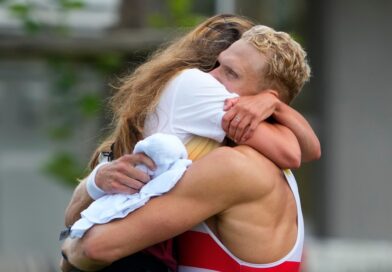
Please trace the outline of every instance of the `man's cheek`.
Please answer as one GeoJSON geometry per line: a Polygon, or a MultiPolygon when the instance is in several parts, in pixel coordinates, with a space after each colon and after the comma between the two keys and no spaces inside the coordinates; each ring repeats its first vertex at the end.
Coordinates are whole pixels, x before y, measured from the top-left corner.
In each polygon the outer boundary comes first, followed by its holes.
{"type": "Polygon", "coordinates": [[[235,87],[235,85],[229,83],[225,85],[226,88],[229,92],[239,94],[237,95],[241,95],[240,92],[240,90],[239,89],[235,87]]]}

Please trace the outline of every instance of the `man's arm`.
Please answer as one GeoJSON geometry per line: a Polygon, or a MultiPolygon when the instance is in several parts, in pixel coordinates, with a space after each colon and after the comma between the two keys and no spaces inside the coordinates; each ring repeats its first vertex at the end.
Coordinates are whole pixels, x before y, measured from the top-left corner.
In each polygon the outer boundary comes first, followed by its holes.
{"type": "MultiPolygon", "coordinates": [[[[143,207],[129,215],[125,218],[102,225],[97,225],[90,229],[82,239],[67,239],[63,248],[71,264],[84,270],[89,271],[98,267],[108,265],[112,262],[149,246],[177,235],[210,217],[228,209],[233,206],[244,201],[251,201],[258,198],[265,192],[266,188],[257,172],[262,171],[263,165],[257,165],[258,171],[254,170],[255,166],[245,155],[231,148],[224,147],[216,150],[192,164],[176,187],[167,194],[153,199],[143,207]]],[[[269,179],[267,170],[264,178],[269,179]]]]}

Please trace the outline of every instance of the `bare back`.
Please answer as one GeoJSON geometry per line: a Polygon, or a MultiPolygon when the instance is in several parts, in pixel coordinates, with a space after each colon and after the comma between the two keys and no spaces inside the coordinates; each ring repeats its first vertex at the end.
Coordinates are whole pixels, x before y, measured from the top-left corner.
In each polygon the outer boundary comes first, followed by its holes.
{"type": "Polygon", "coordinates": [[[297,222],[297,205],[292,191],[284,175],[282,170],[266,158],[250,148],[244,146],[240,146],[235,148],[246,157],[246,165],[244,171],[243,180],[238,180],[238,182],[245,182],[249,184],[249,188],[255,192],[254,198],[245,199],[242,203],[235,205],[216,216],[207,220],[207,224],[210,228],[217,236],[228,250],[241,260],[252,263],[270,263],[278,260],[287,255],[293,247],[296,242],[298,229],[297,222]]]}

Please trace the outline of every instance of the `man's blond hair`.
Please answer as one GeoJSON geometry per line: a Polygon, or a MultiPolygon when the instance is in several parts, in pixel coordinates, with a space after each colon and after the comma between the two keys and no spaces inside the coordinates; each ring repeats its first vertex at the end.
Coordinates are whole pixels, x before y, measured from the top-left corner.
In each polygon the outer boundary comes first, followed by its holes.
{"type": "Polygon", "coordinates": [[[281,100],[289,104],[293,99],[301,90],[303,86],[310,76],[310,68],[307,62],[306,53],[303,49],[300,44],[295,41],[290,35],[284,32],[279,32],[269,27],[261,25],[257,25],[244,33],[242,39],[248,42],[261,52],[267,57],[267,62],[262,80],[262,89],[273,89],[278,91],[281,100]]]}

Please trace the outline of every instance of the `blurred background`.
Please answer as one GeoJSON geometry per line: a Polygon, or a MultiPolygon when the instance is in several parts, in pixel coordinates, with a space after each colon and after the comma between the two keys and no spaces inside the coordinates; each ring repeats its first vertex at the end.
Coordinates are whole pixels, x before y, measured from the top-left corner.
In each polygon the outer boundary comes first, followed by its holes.
{"type": "Polygon", "coordinates": [[[105,110],[106,99],[111,93],[111,84],[119,77],[130,72],[160,45],[181,34],[204,19],[218,13],[233,13],[246,16],[256,21],[290,33],[307,49],[313,71],[311,81],[292,105],[311,122],[322,143],[323,153],[321,161],[304,164],[296,173],[302,197],[307,230],[304,272],[369,271],[392,271],[392,182],[389,171],[392,160],[392,90],[391,85],[392,1],[386,0],[184,0],[55,0],[0,0],[0,271],[57,271],[60,243],[57,236],[63,227],[63,214],[77,179],[85,174],[89,157],[104,133],[110,117],[105,110]]]}

